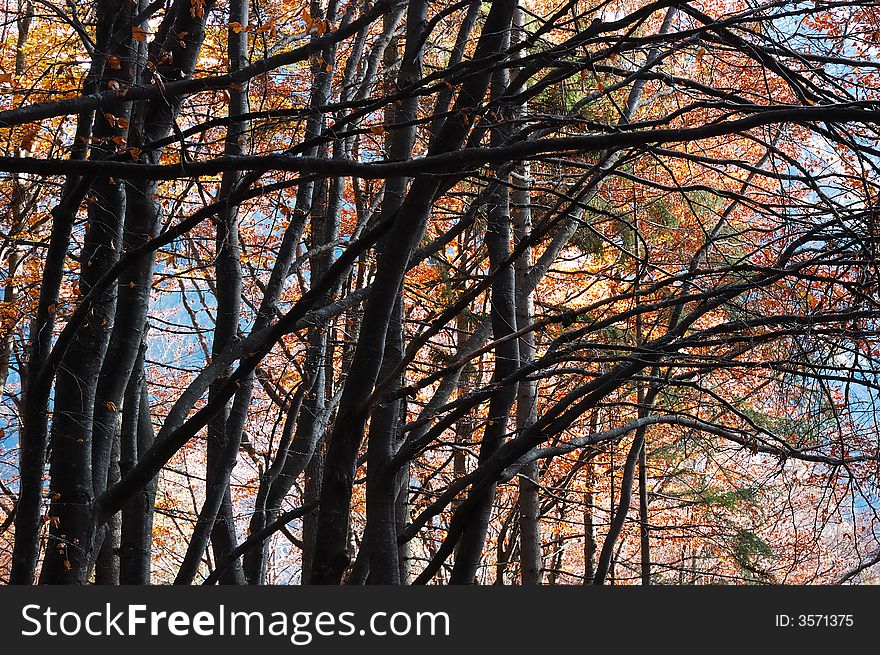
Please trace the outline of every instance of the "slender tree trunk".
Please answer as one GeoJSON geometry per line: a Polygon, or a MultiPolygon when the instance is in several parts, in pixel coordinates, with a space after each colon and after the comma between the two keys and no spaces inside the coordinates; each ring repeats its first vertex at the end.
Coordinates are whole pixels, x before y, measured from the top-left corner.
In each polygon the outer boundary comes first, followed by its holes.
{"type": "MultiPolygon", "coordinates": [[[[400,407],[403,401],[398,400],[377,406],[371,420],[368,444],[367,508],[367,519],[365,540],[370,562],[369,584],[400,585],[400,567],[397,537],[398,533],[397,499],[399,488],[398,475],[385,474],[385,466],[394,454],[397,446],[400,415],[400,407]]],[[[402,299],[399,295],[393,312],[385,343],[385,361],[381,372],[384,376],[391,373],[397,366],[403,354],[402,313],[402,299]]]]}
{"type": "MultiPolygon", "coordinates": [[[[398,448],[401,411],[405,400],[397,400],[377,405],[372,416],[368,442],[367,519],[365,540],[370,559],[370,584],[400,584],[400,564],[397,540],[398,514],[399,471],[386,472],[385,467],[398,448]]],[[[418,112],[418,99],[410,98],[386,110],[385,123],[388,134],[385,145],[390,159],[406,158],[411,155],[416,134],[415,123],[418,112]],[[397,124],[412,124],[403,128],[391,127],[397,124]]],[[[405,47],[395,87],[405,88],[419,80],[422,64],[422,54],[420,41],[427,17],[427,2],[410,2],[407,13],[405,47]]],[[[386,379],[394,373],[403,357],[403,285],[399,286],[386,333],[379,379],[386,379]]],[[[386,181],[380,220],[391,216],[400,210],[407,187],[407,179],[397,177],[386,181]]],[[[386,49],[384,59],[385,70],[395,70],[400,59],[397,46],[393,41],[386,49]]],[[[396,238],[393,232],[380,245],[378,257],[382,258],[390,240],[396,238]]],[[[402,376],[392,381],[389,391],[393,392],[403,384],[402,376]]],[[[394,87],[392,79],[388,78],[385,85],[389,91],[394,87]]]]}
{"type": "MultiPolygon", "coordinates": [[[[511,222],[510,191],[508,180],[501,178],[490,196],[485,241],[489,257],[489,266],[494,275],[491,291],[491,307],[490,311],[493,339],[499,340],[512,333],[517,325],[516,278],[514,270],[510,267],[499,270],[500,264],[510,256],[512,229],[511,222]]],[[[473,584],[482,555],[495,494],[495,486],[491,484],[471,510],[459,542],[450,584],[473,584]]],[[[509,415],[517,398],[518,388],[509,386],[495,391],[490,400],[487,421],[480,447],[479,462],[484,462],[501,447],[508,431],[509,415]]],[[[496,383],[512,375],[520,366],[519,340],[509,339],[498,345],[494,351],[495,358],[493,380],[496,383]]],[[[508,107],[498,118],[499,124],[492,128],[492,145],[499,146],[506,141],[506,129],[503,124],[513,116],[508,107]]],[[[507,89],[508,75],[506,69],[495,72],[492,87],[492,98],[500,98],[507,89]]],[[[500,51],[506,50],[510,43],[510,26],[501,33],[500,51]]],[[[532,400],[524,395],[523,420],[528,420],[532,400]]],[[[502,175],[501,171],[496,171],[496,176],[502,175]]],[[[530,397],[532,390],[526,390],[530,397]]]]}
{"type": "MultiPolygon", "coordinates": [[[[104,537],[98,555],[95,571],[95,584],[104,585],[120,585],[121,515],[116,513],[107,524],[104,537]]],[[[120,441],[118,436],[113,439],[107,477],[109,485],[116,484],[120,478],[120,441]]]]}
{"type": "MultiPolygon", "coordinates": [[[[311,512],[303,518],[303,540],[301,576],[301,583],[306,584],[311,578],[316,555],[317,541],[317,521],[316,512],[311,512]]],[[[323,485],[325,454],[323,447],[319,447],[311,458],[305,471],[305,478],[304,501],[308,503],[319,501],[321,490],[323,485]]]]}
{"type": "MultiPolygon", "coordinates": [[[[16,25],[17,31],[15,54],[14,76],[18,80],[25,72],[26,58],[25,50],[34,14],[31,0],[18,0],[16,25]]],[[[11,202],[12,224],[9,234],[14,237],[24,226],[23,210],[26,199],[25,187],[21,175],[13,173],[11,202]]],[[[2,301],[9,306],[14,306],[19,296],[17,287],[13,281],[24,258],[24,252],[13,244],[7,258],[8,265],[6,283],[2,301]]],[[[14,347],[16,324],[10,323],[8,333],[0,342],[0,400],[4,394],[8,378],[10,363],[14,347]]]]}
{"type": "MultiPolygon", "coordinates": [[[[230,477],[236,462],[242,433],[244,408],[234,406],[245,399],[238,395],[233,402],[215,415],[208,424],[206,480],[206,497],[176,580],[176,584],[190,584],[195,576],[210,537],[215,561],[221,561],[237,544],[229,485],[230,477]]],[[[241,178],[239,172],[225,172],[221,181],[220,194],[225,203],[218,216],[215,249],[216,292],[217,302],[212,358],[217,359],[238,336],[241,307],[242,280],[238,206],[228,200],[241,178]]],[[[241,27],[248,24],[249,0],[231,0],[227,33],[230,71],[240,70],[248,63],[248,35],[241,27]]],[[[239,156],[247,151],[247,121],[237,119],[227,130],[224,152],[226,156],[239,156]]],[[[230,117],[243,116],[248,110],[247,84],[231,89],[228,112],[230,117]]],[[[240,559],[235,559],[221,577],[221,584],[244,584],[244,576],[240,559]]],[[[209,402],[214,399],[228,380],[228,374],[222,374],[209,388],[209,402]]]]}
{"type": "Polygon", "coordinates": [[[586,491],[584,495],[584,508],[583,512],[584,526],[584,585],[592,584],[595,578],[596,558],[597,547],[596,543],[594,518],[595,496],[595,475],[593,462],[591,460],[586,463],[586,474],[585,479],[586,491]]]}
{"type": "Polygon", "coordinates": [[[647,586],[651,585],[651,568],[648,500],[647,481],[647,465],[646,458],[647,442],[643,440],[641,450],[639,454],[638,472],[639,482],[639,506],[640,528],[641,574],[642,585],[647,586]]]}
{"type": "MultiPolygon", "coordinates": [[[[66,583],[85,584],[95,555],[92,544],[95,527],[92,509],[95,496],[95,479],[102,479],[106,483],[109,467],[98,472],[93,467],[94,408],[98,381],[111,336],[117,298],[116,287],[112,286],[97,299],[87,320],[73,338],[63,357],[57,374],[51,438],[51,474],[50,538],[40,579],[42,583],[59,584],[66,583]]],[[[119,258],[125,211],[125,186],[114,179],[103,176],[92,183],[92,199],[88,206],[88,228],[80,258],[79,288],[85,294],[119,258]]],[[[114,103],[104,112],[96,113],[91,159],[102,159],[114,155],[113,139],[126,140],[128,122],[120,123],[117,118],[129,119],[129,111],[124,103],[114,103]]],[[[103,79],[106,83],[129,84],[133,81],[134,64],[130,56],[130,33],[121,42],[111,45],[111,53],[122,61],[118,70],[107,65],[103,79]]],[[[131,20],[135,8],[128,2],[109,3],[108,15],[98,18],[115,26],[131,20]]]]}
{"type": "MultiPolygon", "coordinates": [[[[261,480],[258,495],[266,499],[262,506],[256,508],[250,520],[249,532],[255,535],[278,516],[285,498],[296,480],[311,460],[325,427],[325,397],[327,336],[323,326],[317,325],[309,329],[307,340],[309,344],[304,368],[306,391],[298,413],[295,437],[289,449],[280,450],[276,455],[280,462],[271,475],[261,480]]],[[[253,328],[254,332],[267,326],[274,317],[277,304],[313,206],[321,207],[320,203],[313,203],[314,183],[305,179],[298,189],[290,224],[286,230],[253,328]]],[[[314,58],[312,65],[312,92],[310,96],[310,107],[320,108],[327,105],[330,95],[337,49],[334,43],[323,49],[319,58],[314,58]]],[[[313,246],[320,246],[336,237],[332,226],[337,225],[339,207],[325,208],[321,219],[313,215],[313,246]]],[[[257,584],[265,577],[266,547],[251,549],[245,558],[244,568],[248,583],[257,584]]],[[[313,111],[306,121],[305,142],[317,138],[324,126],[325,116],[322,111],[313,111]]],[[[311,280],[317,280],[333,259],[329,253],[324,257],[312,258],[311,280]]],[[[339,2],[331,0],[326,9],[326,20],[335,20],[339,2]]],[[[321,19],[325,12],[316,2],[311,4],[312,19],[321,19]]],[[[251,383],[242,384],[239,395],[251,394],[251,383]]],[[[316,145],[303,152],[304,156],[316,156],[319,150],[316,145]]],[[[339,192],[336,180],[325,199],[334,197],[339,192]]],[[[314,513],[309,513],[303,523],[314,521],[314,513]]],[[[343,15],[343,24],[351,18],[347,9],[343,15]]]]}
{"type": "MultiPolygon", "coordinates": [[[[20,436],[19,497],[15,519],[15,535],[10,580],[10,584],[33,584],[40,547],[43,478],[48,445],[48,406],[52,379],[39,375],[50,353],[55,316],[71,232],[77,211],[92,181],[76,176],[68,176],[62,189],[61,199],[52,211],[52,224],[49,246],[46,250],[36,314],[31,324],[26,368],[23,385],[22,427],[20,436]]],[[[70,155],[70,160],[80,160],[86,157],[91,136],[94,112],[83,112],[78,116],[75,136],[70,155]]],[[[95,55],[83,84],[83,93],[88,94],[98,90],[105,63],[104,55],[95,55]]],[[[95,42],[106,53],[113,23],[102,13],[99,18],[95,42]]]]}
{"type": "MultiPolygon", "coordinates": [[[[593,584],[603,585],[611,569],[615,546],[627,518],[631,504],[633,482],[638,460],[645,441],[646,426],[642,426],[637,429],[625,462],[620,487],[620,494],[618,503],[612,515],[611,524],[600,553],[596,568],[596,572],[593,584]]],[[[656,387],[650,387],[639,404],[639,410],[638,414],[640,418],[648,415],[648,408],[652,406],[658,390],[656,387]]]]}
{"type": "MultiPolygon", "coordinates": [[[[533,462],[523,469],[519,478],[519,519],[521,575],[523,585],[539,585],[541,581],[542,554],[541,545],[539,488],[537,484],[539,469],[537,462],[533,462]]],[[[530,237],[532,228],[530,188],[530,170],[528,164],[523,164],[512,173],[511,210],[515,241],[519,244],[530,237]]],[[[534,296],[527,279],[533,264],[531,247],[526,247],[514,265],[516,296],[516,326],[519,331],[534,322],[534,296]]],[[[517,390],[516,413],[516,428],[519,433],[529,428],[536,421],[538,388],[537,381],[526,379],[519,383],[517,390]]],[[[530,331],[519,338],[519,353],[520,367],[530,364],[535,356],[535,333],[530,331]]],[[[511,43],[516,44],[520,39],[523,26],[523,12],[520,8],[515,12],[511,43]]],[[[514,113],[518,119],[525,116],[525,106],[519,106],[514,113]]]]}
{"type": "MultiPolygon", "coordinates": [[[[152,529],[157,480],[155,478],[140,489],[125,506],[122,512],[120,559],[120,584],[150,584],[151,570],[152,529]]],[[[122,427],[120,470],[121,477],[125,475],[136,465],[139,458],[152,446],[154,437],[144,370],[144,358],[146,343],[142,341],[135,367],[130,377],[125,396],[122,427]]]]}

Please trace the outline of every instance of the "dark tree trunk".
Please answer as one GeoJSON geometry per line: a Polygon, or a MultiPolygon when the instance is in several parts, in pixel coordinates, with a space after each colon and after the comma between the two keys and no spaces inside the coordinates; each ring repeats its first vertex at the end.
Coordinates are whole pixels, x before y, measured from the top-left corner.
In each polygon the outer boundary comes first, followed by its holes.
{"type": "MultiPolygon", "coordinates": [[[[503,262],[510,256],[512,234],[509,177],[496,170],[496,176],[500,177],[488,200],[485,242],[489,257],[490,272],[494,275],[492,284],[490,314],[493,339],[499,340],[515,331],[517,325],[516,274],[511,266],[501,267],[503,262]]],[[[490,485],[468,514],[466,523],[460,539],[450,580],[450,584],[474,584],[486,537],[495,495],[495,485],[490,485]]],[[[508,385],[495,391],[489,401],[488,418],[480,446],[479,463],[485,462],[501,447],[508,432],[509,416],[517,398],[517,387],[508,385]]],[[[519,342],[513,338],[499,344],[494,351],[495,357],[493,382],[497,383],[513,374],[520,366],[519,342]]],[[[499,125],[493,127],[491,141],[495,146],[506,142],[507,132],[504,124],[513,115],[508,106],[498,117],[499,125]]],[[[507,71],[503,69],[495,73],[492,86],[492,98],[499,98],[507,91],[508,79],[507,71]]],[[[509,25],[501,34],[501,50],[506,50],[511,42],[509,25]]],[[[530,413],[531,400],[524,397],[524,417],[530,413]]]]}
{"type": "MultiPolygon", "coordinates": [[[[157,480],[153,479],[141,488],[123,508],[122,516],[120,556],[120,584],[149,584],[151,577],[152,530],[157,480]]],[[[144,370],[144,355],[147,346],[143,341],[133,371],[130,377],[125,396],[122,427],[120,472],[123,476],[133,469],[140,457],[152,446],[154,437],[144,370]]]]}
{"type": "MultiPolygon", "coordinates": [[[[48,405],[52,379],[40,374],[49,356],[59,294],[71,232],[77,212],[92,180],[70,175],[65,181],[60,202],[52,211],[51,235],[43,267],[37,311],[31,324],[26,368],[23,385],[22,429],[20,439],[20,487],[15,522],[15,538],[10,584],[33,584],[40,547],[43,477],[48,446],[48,405]]],[[[78,116],[75,136],[70,155],[71,161],[85,158],[92,132],[94,112],[83,112],[78,116]]],[[[92,61],[83,85],[83,93],[94,93],[99,89],[105,62],[105,56],[96,56],[92,61]]],[[[100,26],[95,39],[105,53],[114,23],[104,13],[100,17],[100,26]]]]}
{"type": "MultiPolygon", "coordinates": [[[[314,584],[339,584],[350,561],[348,550],[349,514],[356,459],[367,417],[364,404],[371,394],[377,378],[383,355],[382,350],[395,299],[413,253],[424,232],[432,206],[432,201],[442,182],[428,177],[418,177],[413,183],[401,206],[393,230],[395,238],[389,242],[378,265],[372,291],[367,302],[352,365],[359,374],[346,381],[335,425],[330,437],[319,506],[315,559],[311,579],[314,584]]],[[[466,113],[482,100],[488,87],[489,73],[473,76],[464,82],[453,111],[458,111],[463,120],[447,121],[429,150],[429,155],[459,149],[468,134],[471,120],[466,113]]],[[[506,0],[493,3],[474,54],[476,60],[499,50],[509,27],[515,2],[506,0]]],[[[421,3],[417,1],[409,4],[411,9],[421,3]]]]}
{"type": "MultiPolygon", "coordinates": [[[[176,584],[189,584],[194,579],[210,538],[215,560],[220,562],[237,544],[229,485],[229,480],[237,458],[246,408],[234,405],[249,402],[249,397],[237,396],[232,408],[227,405],[211,419],[208,425],[206,481],[206,496],[176,580],[176,584]]],[[[212,359],[217,359],[238,337],[241,308],[242,278],[238,215],[238,206],[229,200],[242,176],[237,172],[226,172],[221,182],[220,197],[224,204],[218,215],[215,248],[216,299],[217,303],[212,359]]],[[[242,69],[248,62],[248,34],[240,27],[248,24],[249,0],[232,0],[229,10],[229,26],[227,30],[229,67],[231,72],[242,69]]],[[[247,122],[240,119],[230,124],[226,135],[224,155],[239,156],[247,151],[247,122]]],[[[241,116],[249,111],[247,84],[231,89],[228,110],[229,117],[241,116]]],[[[244,577],[240,559],[235,559],[221,577],[221,584],[244,584],[244,577]]],[[[228,374],[224,373],[209,388],[209,402],[215,399],[228,380],[228,374]]]]}
{"type": "MultiPolygon", "coordinates": [[[[106,485],[113,434],[106,441],[106,457],[102,458],[102,470],[96,471],[93,466],[94,409],[99,378],[111,336],[117,298],[116,287],[110,286],[95,302],[87,320],[73,338],[62,359],[56,379],[51,441],[51,476],[50,535],[40,581],[52,584],[85,584],[95,557],[93,505],[96,479],[106,485]]],[[[125,186],[115,179],[104,177],[93,181],[88,209],[88,228],[80,257],[79,289],[86,294],[119,258],[126,202],[125,186]]],[[[128,130],[113,117],[130,118],[126,104],[116,103],[95,116],[91,159],[104,159],[114,154],[112,139],[126,140],[128,130]]],[[[118,71],[110,66],[105,67],[104,83],[129,84],[133,81],[134,67],[130,52],[131,34],[118,43],[112,43],[110,52],[122,62],[118,71]]],[[[114,26],[130,22],[135,8],[128,2],[109,3],[107,15],[97,18],[114,26]]]]}

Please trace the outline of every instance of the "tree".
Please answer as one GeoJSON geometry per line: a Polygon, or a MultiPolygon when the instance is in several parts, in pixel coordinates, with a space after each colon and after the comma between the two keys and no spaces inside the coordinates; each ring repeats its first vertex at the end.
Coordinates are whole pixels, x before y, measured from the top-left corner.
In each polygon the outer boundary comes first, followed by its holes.
{"type": "Polygon", "coordinates": [[[0,60],[0,235],[5,277],[0,327],[2,571],[9,583],[459,584],[848,582],[869,579],[880,552],[876,529],[878,300],[876,246],[878,85],[875,6],[867,2],[591,2],[377,0],[365,3],[312,0],[265,5],[245,0],[103,1],[88,7],[6,0],[0,60]]]}

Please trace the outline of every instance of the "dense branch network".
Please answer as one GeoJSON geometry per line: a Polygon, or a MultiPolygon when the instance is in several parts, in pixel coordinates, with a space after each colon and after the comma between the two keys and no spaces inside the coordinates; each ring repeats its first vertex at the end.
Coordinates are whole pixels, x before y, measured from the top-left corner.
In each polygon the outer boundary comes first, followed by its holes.
{"type": "Polygon", "coordinates": [[[0,576],[14,584],[225,583],[379,584],[842,583],[871,580],[879,558],[877,501],[880,322],[877,212],[880,99],[877,4],[863,1],[704,2],[604,0],[401,1],[105,0],[86,7],[33,0],[3,0],[0,30],[0,251],[5,285],[0,314],[0,576]]]}

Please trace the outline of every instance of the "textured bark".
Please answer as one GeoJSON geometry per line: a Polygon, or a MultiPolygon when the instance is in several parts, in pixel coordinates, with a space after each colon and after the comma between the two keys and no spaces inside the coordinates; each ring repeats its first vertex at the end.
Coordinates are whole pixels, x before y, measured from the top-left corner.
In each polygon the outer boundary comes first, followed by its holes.
{"type": "MultiPolygon", "coordinates": [[[[521,574],[522,585],[540,585],[542,578],[542,553],[540,519],[541,512],[538,482],[539,466],[535,461],[524,468],[519,479],[519,523],[521,574]]],[[[530,170],[528,164],[516,168],[512,176],[511,213],[516,244],[522,243],[530,236],[532,228],[530,185],[530,170]]],[[[534,294],[528,279],[533,260],[531,247],[526,247],[514,265],[516,296],[516,328],[521,330],[534,323],[534,294]]],[[[538,384],[536,380],[525,379],[518,384],[516,404],[516,428],[518,434],[529,428],[537,419],[537,404],[538,384]]],[[[521,367],[532,363],[536,352],[534,332],[530,331],[519,338],[519,358],[521,367]]],[[[522,39],[523,13],[519,8],[514,15],[511,43],[516,44],[522,39]]],[[[525,106],[518,106],[515,111],[516,118],[525,117],[525,106]]]]}
{"type": "MultiPolygon", "coordinates": [[[[93,467],[94,408],[98,382],[111,336],[117,297],[116,288],[112,286],[98,297],[86,322],[73,338],[62,359],[56,379],[51,441],[50,474],[51,478],[50,535],[40,581],[52,584],[85,584],[95,556],[93,540],[95,529],[91,507],[95,497],[94,482],[96,478],[106,481],[109,470],[109,454],[113,436],[107,442],[107,457],[101,462],[104,467],[99,474],[93,467]]],[[[88,228],[80,257],[79,289],[86,294],[118,260],[123,230],[126,198],[124,184],[105,176],[94,181],[91,188],[92,197],[88,207],[88,228]]],[[[111,115],[129,119],[128,109],[122,102],[95,116],[91,157],[101,159],[113,155],[111,138],[126,139],[127,129],[111,119],[111,115]]],[[[132,83],[134,68],[129,52],[130,36],[111,46],[111,53],[124,62],[118,72],[107,66],[103,82],[132,83]]],[[[127,2],[111,2],[104,6],[108,14],[99,17],[99,21],[109,21],[113,26],[125,24],[132,18],[134,6],[127,2]]]]}
{"type": "MultiPolygon", "coordinates": [[[[151,577],[152,526],[157,482],[155,478],[142,487],[123,508],[122,513],[120,556],[120,584],[149,584],[151,577]]],[[[120,475],[126,475],[136,465],[138,460],[152,445],[154,437],[144,370],[144,353],[147,346],[143,342],[126,390],[123,414],[121,442],[120,475]]]]}
{"type": "MultiPolygon", "coordinates": [[[[386,467],[399,446],[401,413],[406,400],[397,399],[377,405],[372,416],[368,442],[367,497],[367,522],[364,544],[369,554],[369,584],[400,584],[400,565],[397,541],[399,476],[397,471],[386,473],[386,467]]],[[[416,81],[420,75],[422,64],[420,41],[427,15],[427,2],[410,2],[407,15],[405,47],[396,86],[403,89],[416,81]]],[[[385,144],[390,157],[405,158],[412,155],[416,132],[414,123],[418,110],[418,99],[412,98],[396,107],[390,107],[385,114],[386,129],[391,129],[385,144]],[[396,123],[413,125],[405,128],[391,128],[396,123]]],[[[403,288],[399,287],[386,333],[379,379],[388,380],[399,366],[403,356],[403,288]]],[[[386,183],[381,212],[383,217],[390,217],[400,210],[407,185],[406,178],[391,178],[386,183]]],[[[385,70],[393,70],[400,60],[397,45],[390,45],[386,50],[384,60],[385,70]]],[[[380,245],[378,256],[383,258],[389,241],[395,238],[392,233],[380,245]]],[[[399,373],[396,379],[390,381],[390,391],[395,391],[404,383],[399,373]]],[[[390,79],[386,81],[386,88],[392,88],[390,79]]]]}
{"type": "MultiPolygon", "coordinates": [[[[369,554],[369,584],[400,584],[400,566],[398,546],[398,504],[399,482],[398,475],[385,474],[385,468],[399,446],[399,431],[403,399],[378,405],[371,420],[368,445],[367,496],[367,521],[364,544],[369,554]]],[[[403,354],[402,315],[402,299],[400,296],[395,304],[387,334],[384,349],[384,360],[380,373],[384,377],[395,370],[403,354]]]]}

